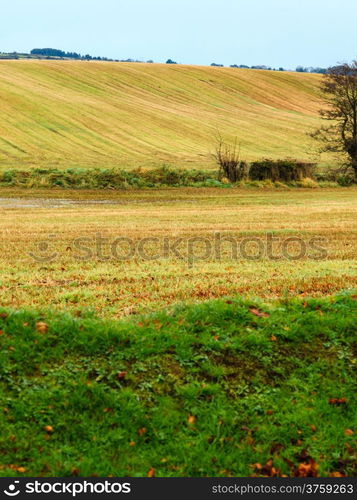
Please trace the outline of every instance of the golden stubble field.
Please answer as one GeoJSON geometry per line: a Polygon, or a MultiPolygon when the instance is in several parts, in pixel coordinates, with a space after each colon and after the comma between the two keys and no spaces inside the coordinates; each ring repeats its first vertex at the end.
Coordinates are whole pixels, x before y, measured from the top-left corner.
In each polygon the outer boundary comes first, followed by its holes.
{"type": "Polygon", "coordinates": [[[321,75],[311,74],[178,65],[64,61],[0,61],[0,165],[1,169],[14,168],[118,167],[123,168],[156,166],[166,163],[185,168],[209,168],[215,166],[210,154],[214,149],[217,130],[230,140],[237,136],[244,160],[252,160],[266,157],[279,158],[290,157],[327,163],[335,160],[316,155],[316,143],[306,135],[320,125],[319,110],[323,105],[319,91],[321,75]]]}
{"type": "Polygon", "coordinates": [[[93,193],[84,191],[26,191],[4,190],[0,202],[1,231],[0,256],[0,283],[1,305],[19,308],[55,308],[80,313],[88,308],[103,316],[118,317],[156,309],[181,302],[202,300],[236,294],[265,297],[325,295],[356,287],[357,219],[357,188],[271,190],[217,189],[191,189],[182,189],[112,192],[93,193]]]}

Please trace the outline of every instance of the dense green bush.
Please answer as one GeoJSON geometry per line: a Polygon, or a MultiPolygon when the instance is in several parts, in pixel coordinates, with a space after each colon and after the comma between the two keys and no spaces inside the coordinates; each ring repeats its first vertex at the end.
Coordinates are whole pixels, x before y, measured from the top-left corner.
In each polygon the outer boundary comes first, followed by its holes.
{"type": "Polygon", "coordinates": [[[348,171],[346,172],[342,172],[338,169],[336,170],[329,170],[326,172],[321,172],[317,173],[315,177],[318,182],[333,182],[338,184],[341,186],[350,186],[355,184],[355,177],[353,173],[348,171]]]}
{"type": "Polygon", "coordinates": [[[115,169],[87,169],[75,168],[63,170],[55,169],[7,170],[0,174],[0,185],[16,186],[32,188],[37,187],[49,187],[100,189],[113,189],[138,188],[168,186],[179,186],[202,185],[206,183],[216,183],[222,185],[216,179],[215,172],[207,172],[195,170],[175,169],[168,166],[164,166],[156,169],[138,169],[130,171],[115,169]]]}
{"type": "MultiPolygon", "coordinates": [[[[236,182],[231,182],[225,177],[212,170],[210,171],[174,168],[166,165],[159,168],[152,169],[140,168],[128,171],[119,169],[99,169],[70,168],[65,170],[53,168],[46,169],[38,168],[25,170],[13,169],[0,172],[0,186],[5,186],[31,188],[50,188],[54,187],[78,189],[116,189],[174,187],[221,187],[229,188],[233,186],[269,188],[304,187],[326,187],[334,185],[348,186],[354,183],[353,176],[339,174],[331,177],[332,173],[318,173],[314,175],[314,164],[307,163],[291,160],[265,160],[251,163],[249,177],[245,174],[241,180],[240,176],[236,182]]],[[[242,162],[246,173],[250,164],[242,162]]]]}
{"type": "Polygon", "coordinates": [[[291,159],[281,160],[277,160],[265,159],[265,160],[253,162],[250,167],[249,174],[250,179],[255,180],[267,180],[287,182],[300,181],[305,178],[313,178],[316,164],[291,159]]]}

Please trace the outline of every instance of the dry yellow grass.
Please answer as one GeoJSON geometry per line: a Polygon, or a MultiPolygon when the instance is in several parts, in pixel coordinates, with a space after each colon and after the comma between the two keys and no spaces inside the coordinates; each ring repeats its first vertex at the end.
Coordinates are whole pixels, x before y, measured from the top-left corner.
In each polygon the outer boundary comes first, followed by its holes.
{"type": "Polygon", "coordinates": [[[295,157],[301,159],[314,159],[312,140],[305,134],[319,125],[318,111],[321,105],[318,89],[320,79],[319,75],[222,68],[121,63],[52,61],[0,61],[0,167],[111,167],[152,166],[165,162],[184,167],[209,167],[213,165],[210,153],[214,148],[214,137],[218,130],[229,139],[236,135],[241,143],[243,157],[249,160],[265,157],[295,157]]]}
{"type": "MultiPolygon", "coordinates": [[[[190,189],[112,192],[108,204],[87,204],[93,193],[88,192],[54,191],[57,196],[78,198],[74,204],[60,206],[58,199],[52,202],[45,201],[48,193],[42,191],[43,200],[2,201],[0,213],[0,282],[1,304],[14,307],[51,307],[68,310],[95,309],[99,314],[116,317],[166,306],[176,302],[198,300],[236,294],[257,295],[269,298],[285,295],[323,295],[356,286],[356,188],[281,191],[202,189],[190,189]],[[281,256],[279,248],[288,237],[297,237],[308,244],[314,236],[324,239],[319,243],[328,252],[323,260],[313,260],[310,250],[307,257],[296,260],[263,258],[256,261],[241,257],[232,258],[229,244],[222,246],[222,261],[215,259],[213,253],[205,260],[198,259],[190,263],[171,254],[166,259],[161,246],[165,238],[172,242],[179,237],[184,239],[178,250],[186,259],[188,239],[200,237],[212,242],[217,231],[235,237],[240,242],[247,237],[259,237],[266,244],[267,233],[273,233],[277,239],[274,245],[274,254],[281,256]],[[145,237],[156,237],[145,244],[145,251],[150,257],[159,252],[159,259],[148,260],[137,254],[128,261],[119,261],[110,250],[110,246],[117,237],[130,237],[135,245],[145,237]],[[84,254],[75,247],[74,240],[79,237],[89,238],[86,243],[93,256],[84,262],[76,257],[84,254]],[[34,252],[42,258],[57,253],[53,261],[35,262],[28,252],[34,252]],[[99,251],[97,241],[97,234],[106,239],[99,251]],[[40,241],[49,241],[49,249],[39,248],[40,241]]],[[[194,255],[199,256],[205,248],[204,240],[194,243],[194,255]]],[[[97,193],[96,200],[107,197],[106,193],[97,193]]],[[[12,191],[13,196],[18,196],[20,191],[12,191]]],[[[40,190],[32,195],[40,196],[40,190]]]]}

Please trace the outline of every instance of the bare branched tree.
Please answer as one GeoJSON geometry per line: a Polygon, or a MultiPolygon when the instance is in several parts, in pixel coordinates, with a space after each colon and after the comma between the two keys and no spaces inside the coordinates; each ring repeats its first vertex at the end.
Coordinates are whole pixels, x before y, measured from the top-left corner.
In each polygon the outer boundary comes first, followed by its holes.
{"type": "Polygon", "coordinates": [[[236,182],[243,179],[246,172],[247,166],[245,162],[240,160],[240,146],[236,137],[232,144],[225,142],[219,132],[216,137],[216,147],[213,156],[219,167],[219,178],[225,177],[231,182],[236,182]]]}
{"type": "Polygon", "coordinates": [[[357,60],[350,64],[343,64],[330,68],[324,76],[321,89],[326,99],[328,105],[327,109],[321,110],[320,115],[332,124],[322,127],[314,132],[312,136],[321,141],[322,145],[321,151],[327,151],[341,153],[346,157],[348,166],[353,169],[355,178],[357,182],[357,60]]]}

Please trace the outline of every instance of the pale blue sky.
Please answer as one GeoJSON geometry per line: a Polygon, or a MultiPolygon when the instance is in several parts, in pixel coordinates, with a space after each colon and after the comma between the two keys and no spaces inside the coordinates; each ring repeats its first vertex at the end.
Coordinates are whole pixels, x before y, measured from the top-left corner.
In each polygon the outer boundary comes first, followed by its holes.
{"type": "Polygon", "coordinates": [[[357,0],[145,0],[2,0],[0,11],[0,51],[28,51],[35,47],[50,47],[116,58],[153,59],[157,62],[163,62],[170,57],[182,63],[193,64],[209,64],[213,62],[225,64],[262,64],[292,68],[300,64],[307,66],[328,66],[337,62],[357,58],[357,0]]]}

